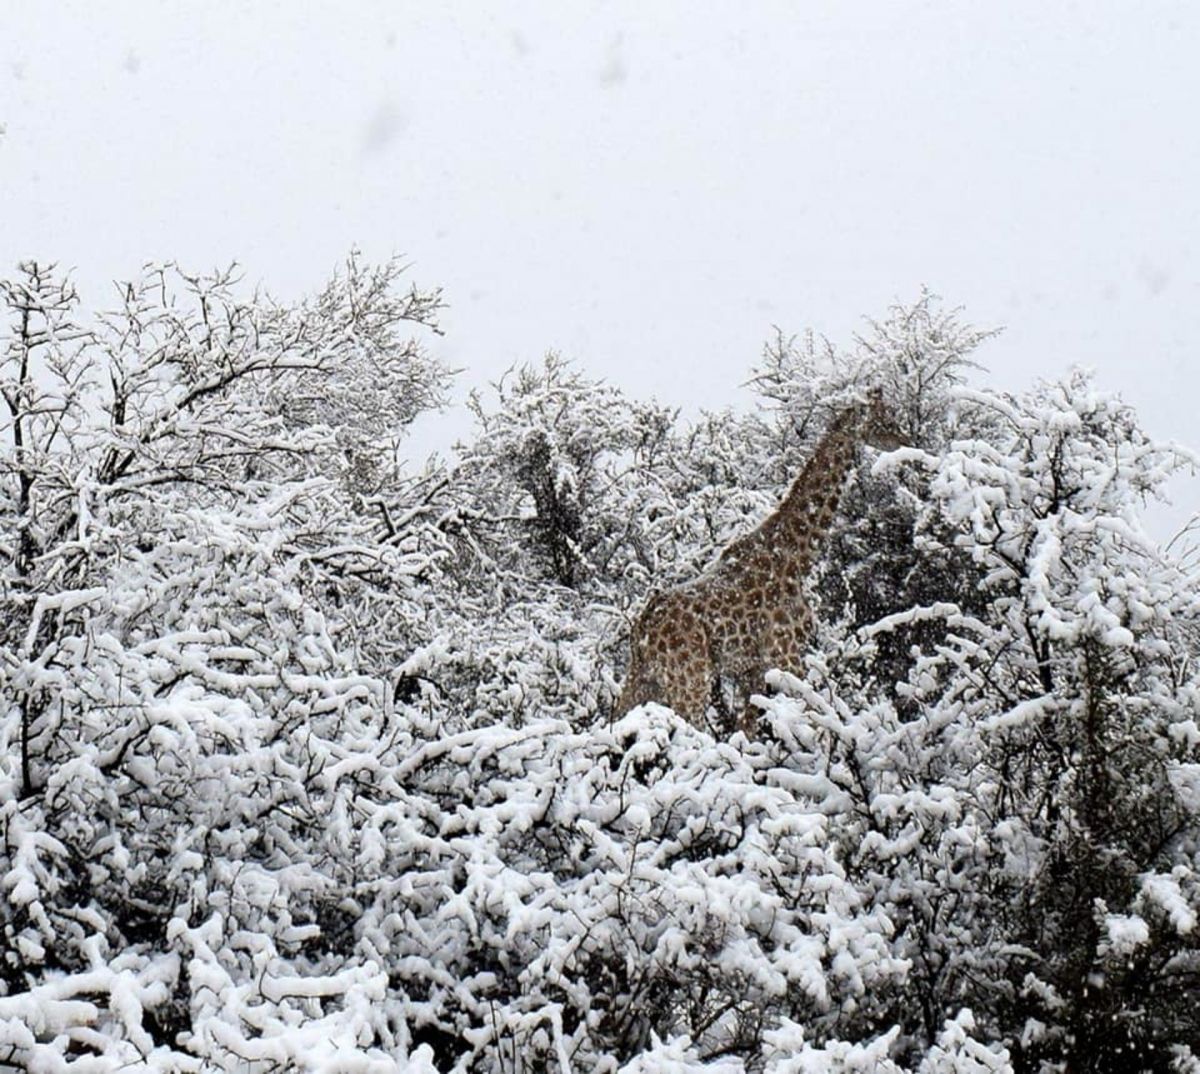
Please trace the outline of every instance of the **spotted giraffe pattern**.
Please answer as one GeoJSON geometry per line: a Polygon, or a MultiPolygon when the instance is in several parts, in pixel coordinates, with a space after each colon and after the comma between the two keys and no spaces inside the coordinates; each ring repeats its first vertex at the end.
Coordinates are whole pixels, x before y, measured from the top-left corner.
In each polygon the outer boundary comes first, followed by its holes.
{"type": "Polygon", "coordinates": [[[890,451],[903,442],[878,393],[867,402],[855,404],[841,411],[778,507],[757,528],[728,544],[714,565],[692,581],[650,598],[632,629],[630,667],[616,711],[619,715],[642,703],[655,700],[702,727],[715,688],[721,680],[730,680],[742,706],[738,727],[750,734],[755,717],[748,697],[762,688],[765,672],[775,667],[798,674],[815,625],[804,585],[828,535],[847,476],[865,444],[890,451]]]}

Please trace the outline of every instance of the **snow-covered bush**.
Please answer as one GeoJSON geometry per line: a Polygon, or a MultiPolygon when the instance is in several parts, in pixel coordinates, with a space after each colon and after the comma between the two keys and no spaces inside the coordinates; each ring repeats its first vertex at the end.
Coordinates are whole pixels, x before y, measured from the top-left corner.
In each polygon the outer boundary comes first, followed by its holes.
{"type": "Polygon", "coordinates": [[[195,1037],[187,1052],[162,1060],[170,1070],[222,1054],[206,1026],[202,955],[229,975],[243,957],[223,939],[237,931],[259,954],[289,936],[294,922],[341,897],[312,872],[286,828],[316,826],[304,780],[324,768],[323,733],[344,752],[343,720],[379,720],[389,701],[383,680],[365,675],[357,652],[362,618],[416,607],[415,589],[436,565],[425,552],[393,543],[361,504],[354,457],[325,414],[286,412],[279,400],[294,401],[326,381],[330,406],[353,398],[356,415],[389,412],[394,431],[440,398],[447,376],[402,330],[432,324],[437,295],[391,296],[396,266],[366,271],[352,259],[315,304],[284,309],[263,296],[241,298],[229,273],[203,280],[163,266],[121,290],[117,310],[83,325],[74,291],[54,270],[29,263],[1,289],[10,318],[3,351],[5,481],[0,494],[3,622],[0,778],[4,942],[0,970],[13,1012],[1,1034],[14,1063],[51,1066],[74,1054],[98,1053],[113,1067],[176,1047],[178,1032],[195,1037]],[[47,1016],[28,1024],[20,1012],[40,1006],[47,1016]]]}

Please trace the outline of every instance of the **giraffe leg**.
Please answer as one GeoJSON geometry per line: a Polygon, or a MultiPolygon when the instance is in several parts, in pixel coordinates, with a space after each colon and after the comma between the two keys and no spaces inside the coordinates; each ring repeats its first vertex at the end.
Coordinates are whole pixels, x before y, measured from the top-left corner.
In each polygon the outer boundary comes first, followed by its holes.
{"type": "Polygon", "coordinates": [[[650,700],[666,705],[693,724],[703,728],[716,672],[709,648],[708,613],[690,594],[667,594],[651,599],[632,630],[630,667],[616,710],[619,715],[650,700]]]}
{"type": "Polygon", "coordinates": [[[681,715],[690,716],[693,706],[696,653],[705,649],[706,641],[699,620],[678,597],[669,594],[653,598],[640,615],[631,633],[631,654],[628,672],[615,712],[620,716],[639,705],[652,701],[672,707],[681,715]]]}
{"type": "Polygon", "coordinates": [[[640,696],[640,674],[635,662],[631,662],[622,690],[612,711],[612,718],[617,719],[626,714],[633,708],[642,703],[640,696]]]}
{"type": "Polygon", "coordinates": [[[674,708],[671,698],[671,691],[668,678],[664,676],[663,670],[651,662],[640,660],[636,656],[632,661],[619,697],[613,711],[613,718],[620,718],[636,707],[649,702],[654,702],[674,708]]]}
{"type": "Polygon", "coordinates": [[[759,709],[750,702],[748,697],[737,721],[737,729],[745,735],[747,739],[752,740],[757,737],[758,723],[760,714],[759,709]]]}
{"type": "Polygon", "coordinates": [[[714,677],[711,662],[703,651],[693,651],[675,668],[666,685],[665,703],[677,713],[697,727],[706,729],[706,715],[708,702],[711,696],[714,677]]]}
{"type": "Polygon", "coordinates": [[[750,701],[752,693],[762,693],[766,688],[765,677],[768,671],[777,669],[799,677],[804,675],[804,659],[809,647],[813,625],[811,614],[805,606],[788,610],[778,609],[762,636],[762,662],[739,677],[739,688],[744,705],[737,727],[749,737],[754,737],[761,713],[750,701]]]}
{"type": "Polygon", "coordinates": [[[805,673],[805,656],[811,644],[811,619],[805,614],[794,622],[790,621],[777,626],[771,633],[768,644],[764,648],[765,666],[762,673],[764,676],[767,670],[776,669],[797,677],[803,677],[805,673]]]}
{"type": "Polygon", "coordinates": [[[759,710],[750,700],[752,695],[762,693],[765,689],[764,677],[767,669],[765,665],[743,668],[736,678],[735,710],[736,714],[735,729],[744,733],[749,740],[756,737],[759,714],[759,710]]]}

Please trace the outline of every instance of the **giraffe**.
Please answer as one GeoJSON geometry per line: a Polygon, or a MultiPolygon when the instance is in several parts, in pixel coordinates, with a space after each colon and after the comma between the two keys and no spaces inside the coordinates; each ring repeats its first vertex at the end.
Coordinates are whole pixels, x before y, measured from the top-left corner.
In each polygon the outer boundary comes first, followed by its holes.
{"type": "Polygon", "coordinates": [[[775,511],[753,530],[731,542],[708,570],[683,585],[651,597],[635,622],[631,636],[631,664],[615,711],[618,716],[647,701],[661,702],[700,727],[714,688],[722,677],[732,680],[743,709],[737,726],[750,735],[754,715],[748,697],[762,688],[763,676],[771,667],[798,672],[815,622],[805,594],[805,581],[826,540],[848,475],[864,445],[890,451],[905,443],[878,390],[841,410],[775,511]]]}

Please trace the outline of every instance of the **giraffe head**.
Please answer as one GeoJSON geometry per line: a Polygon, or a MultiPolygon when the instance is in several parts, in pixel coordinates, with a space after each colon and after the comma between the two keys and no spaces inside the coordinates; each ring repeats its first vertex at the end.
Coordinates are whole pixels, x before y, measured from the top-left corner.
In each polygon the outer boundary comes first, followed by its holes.
{"type": "Polygon", "coordinates": [[[877,387],[870,390],[866,402],[862,404],[860,429],[863,442],[869,446],[881,451],[891,451],[909,445],[910,441],[901,427],[891,406],[885,401],[882,390],[877,387]]]}

